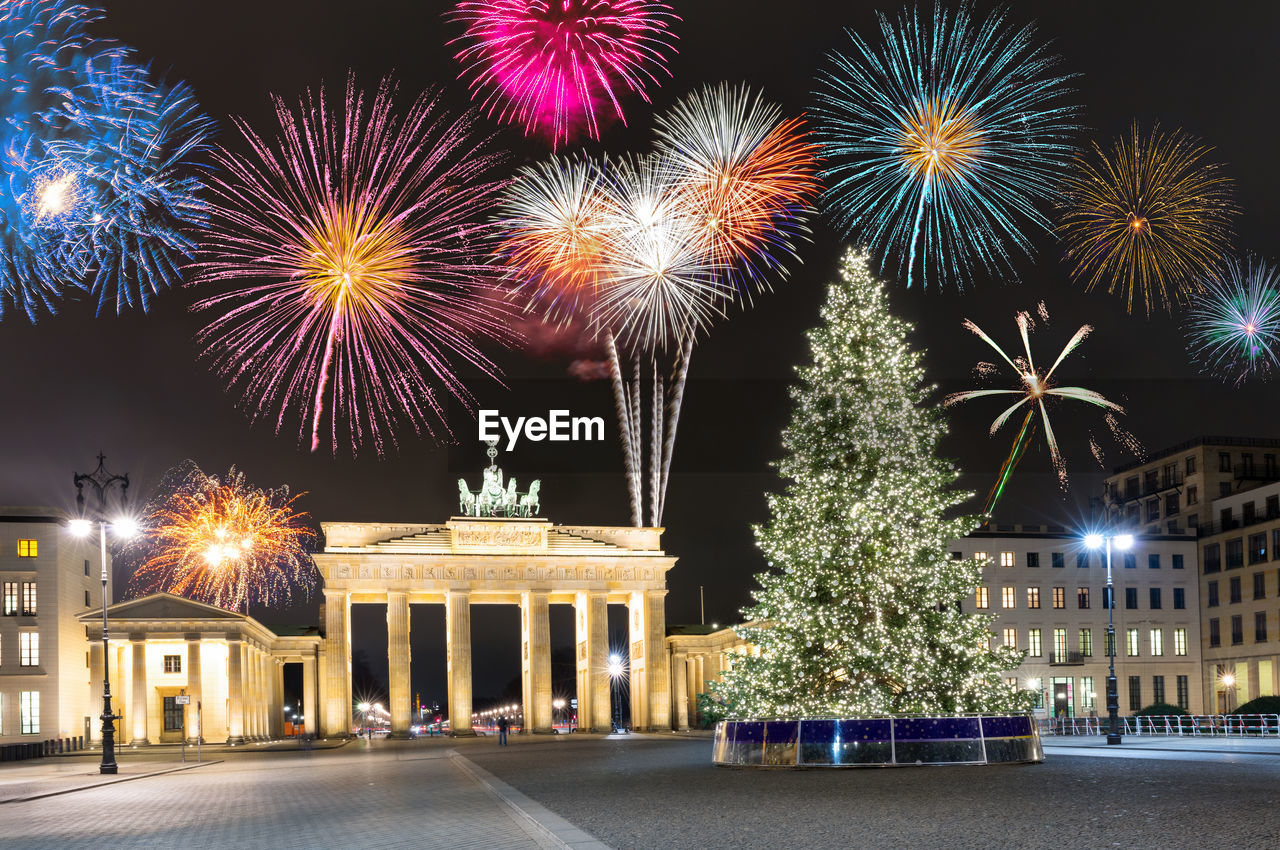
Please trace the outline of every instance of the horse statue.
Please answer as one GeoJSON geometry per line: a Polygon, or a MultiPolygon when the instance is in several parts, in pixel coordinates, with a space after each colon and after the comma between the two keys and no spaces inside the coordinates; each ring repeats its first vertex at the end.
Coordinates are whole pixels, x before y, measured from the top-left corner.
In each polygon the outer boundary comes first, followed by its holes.
{"type": "Polygon", "coordinates": [[[540,479],[535,479],[530,485],[528,493],[520,496],[519,503],[519,515],[526,517],[536,516],[540,509],[539,499],[540,479]]]}
{"type": "Polygon", "coordinates": [[[476,508],[476,499],[474,494],[472,494],[464,478],[458,478],[460,506],[460,514],[464,516],[474,515],[476,508]]]}
{"type": "Polygon", "coordinates": [[[518,515],[519,494],[517,492],[517,480],[513,477],[508,480],[508,485],[506,490],[503,495],[501,506],[504,514],[509,517],[518,515]]]}

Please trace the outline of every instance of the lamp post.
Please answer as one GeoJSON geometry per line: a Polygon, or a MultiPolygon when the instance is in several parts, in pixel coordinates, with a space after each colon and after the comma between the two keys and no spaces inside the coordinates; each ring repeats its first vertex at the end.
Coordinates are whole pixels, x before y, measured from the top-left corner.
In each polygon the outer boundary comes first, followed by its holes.
{"type": "Polygon", "coordinates": [[[85,537],[92,531],[93,523],[84,516],[83,485],[90,484],[98,496],[98,520],[100,543],[102,600],[103,688],[103,712],[101,716],[102,752],[99,774],[117,774],[118,768],[115,758],[115,733],[114,722],[117,718],[111,706],[108,610],[110,600],[108,595],[107,532],[109,527],[121,538],[132,537],[138,527],[133,520],[123,516],[111,524],[105,519],[107,490],[113,485],[119,485],[122,509],[126,499],[129,482],[128,475],[114,475],[105,469],[105,455],[99,452],[97,469],[87,474],[73,473],[79,517],[71,521],[70,529],[76,536],[85,537]]]}
{"type": "Polygon", "coordinates": [[[621,657],[617,654],[610,654],[608,664],[608,673],[610,680],[612,722],[615,730],[621,726],[620,709],[617,698],[618,682],[624,672],[621,657]]]}
{"type": "Polygon", "coordinates": [[[1119,729],[1119,719],[1118,686],[1115,671],[1115,658],[1117,651],[1115,636],[1113,611],[1115,606],[1114,589],[1112,574],[1112,555],[1113,541],[1116,548],[1125,551],[1132,547],[1134,539],[1131,534],[1089,533],[1085,538],[1085,544],[1090,550],[1105,546],[1107,575],[1106,580],[1106,600],[1108,608],[1107,647],[1109,654],[1109,670],[1106,693],[1109,720],[1107,738],[1107,745],[1119,745],[1122,741],[1119,729]]]}

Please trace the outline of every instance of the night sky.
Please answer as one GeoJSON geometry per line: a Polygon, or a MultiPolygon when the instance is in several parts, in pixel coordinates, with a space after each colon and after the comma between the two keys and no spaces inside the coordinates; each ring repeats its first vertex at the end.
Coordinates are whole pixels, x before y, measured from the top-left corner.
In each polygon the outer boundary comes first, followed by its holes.
{"type": "MultiPolygon", "coordinates": [[[[198,358],[193,337],[201,322],[187,311],[199,292],[186,288],[157,297],[150,315],[92,317],[92,303],[70,303],[34,327],[12,312],[0,326],[0,503],[73,506],[72,471],[90,471],[100,449],[144,496],[167,468],[191,457],[212,473],[236,464],[255,484],[308,491],[301,504],[317,520],[444,522],[456,509],[456,478],[466,475],[476,488],[485,459],[467,411],[451,410],[454,446],[408,438],[389,456],[326,457],[249,422],[198,358]]],[[[1034,20],[1073,74],[1089,135],[1108,145],[1136,119],[1201,136],[1237,183],[1237,250],[1277,259],[1272,246],[1280,217],[1274,81],[1280,78],[1280,6],[1265,3],[1165,4],[1098,2],[1020,3],[1010,13],[1013,24],[1034,20]]],[[[666,506],[664,548],[681,559],[669,576],[668,623],[698,622],[698,587],[706,585],[706,621],[733,622],[762,566],[749,526],[767,518],[763,493],[779,485],[768,464],[780,453],[778,434],[789,416],[787,387],[844,241],[820,218],[792,278],[713,329],[695,350],[666,506]]],[[[222,0],[217,3],[117,0],[97,28],[194,87],[204,109],[222,123],[219,141],[240,148],[229,114],[271,130],[270,92],[294,102],[303,89],[323,82],[338,92],[351,68],[366,89],[395,73],[405,102],[423,88],[443,85],[446,100],[462,109],[468,98],[446,41],[461,31],[440,16],[450,4],[415,0],[222,0]]],[[[1008,347],[1017,346],[1013,314],[1044,299],[1054,321],[1033,339],[1040,357],[1055,353],[1083,321],[1097,330],[1058,375],[1126,404],[1128,428],[1152,451],[1198,434],[1275,436],[1273,388],[1259,383],[1237,389],[1200,377],[1188,365],[1178,318],[1128,316],[1118,298],[1073,288],[1054,239],[1041,236],[1037,253],[1008,280],[979,280],[963,294],[894,290],[893,305],[912,322],[939,393],[972,386],[971,368],[990,351],[959,324],[970,317],[1008,347]]],[[[876,9],[897,15],[900,3],[668,0],[682,17],[671,79],[651,93],[653,105],[630,99],[627,126],[614,125],[587,151],[644,151],[649,145],[653,114],[705,82],[746,81],[795,114],[810,106],[812,80],[823,53],[845,43],[844,26],[874,37],[876,9]]],[[[581,382],[565,373],[569,360],[599,353],[541,346],[531,351],[490,351],[504,369],[506,388],[480,374],[467,378],[481,404],[514,416],[544,415],[552,407],[605,417],[609,430],[604,444],[524,443],[499,461],[509,476],[543,479],[543,514],[556,523],[627,525],[629,514],[608,382],[581,382]]],[[[1063,409],[1053,419],[1069,463],[1072,490],[1061,494],[1042,445],[1027,452],[997,513],[1003,521],[1073,523],[1084,514],[1102,476],[1087,447],[1087,433],[1104,428],[1094,409],[1063,409]]],[[[963,483],[984,495],[1013,439],[1012,429],[990,439],[985,430],[1001,407],[974,402],[953,410],[946,450],[965,471],[963,483]]],[[[519,676],[518,609],[490,607],[473,612],[477,705],[519,676]]],[[[414,688],[427,701],[444,702],[443,608],[414,608],[414,688]]],[[[385,677],[385,619],[381,607],[357,606],[354,647],[367,652],[376,676],[385,677]]],[[[547,146],[482,118],[497,147],[511,150],[510,170],[548,155],[547,146]]],[[[269,622],[318,622],[315,600],[285,611],[253,611],[269,622]]],[[[553,614],[553,644],[572,641],[568,610],[553,614]]],[[[1113,443],[1107,465],[1129,460],[1113,443]]]]}

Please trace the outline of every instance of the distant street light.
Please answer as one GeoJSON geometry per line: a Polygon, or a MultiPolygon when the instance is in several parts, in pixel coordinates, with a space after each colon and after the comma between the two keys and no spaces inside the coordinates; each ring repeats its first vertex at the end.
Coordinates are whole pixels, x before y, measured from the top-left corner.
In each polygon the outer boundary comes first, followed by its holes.
{"type": "Polygon", "coordinates": [[[615,730],[621,726],[620,707],[620,701],[617,693],[620,687],[620,681],[624,672],[624,668],[621,657],[616,653],[609,656],[607,671],[610,678],[610,686],[612,717],[613,726],[615,730]]]}
{"type": "Polygon", "coordinates": [[[1084,541],[1087,548],[1094,550],[1105,545],[1106,559],[1106,602],[1108,610],[1107,645],[1109,652],[1109,674],[1107,680],[1107,704],[1109,719],[1107,745],[1119,745],[1122,741],[1119,729],[1118,702],[1118,686],[1115,670],[1116,645],[1113,614],[1115,606],[1114,587],[1112,577],[1112,545],[1124,552],[1134,545],[1134,538],[1131,534],[1095,533],[1087,534],[1084,541]]]}

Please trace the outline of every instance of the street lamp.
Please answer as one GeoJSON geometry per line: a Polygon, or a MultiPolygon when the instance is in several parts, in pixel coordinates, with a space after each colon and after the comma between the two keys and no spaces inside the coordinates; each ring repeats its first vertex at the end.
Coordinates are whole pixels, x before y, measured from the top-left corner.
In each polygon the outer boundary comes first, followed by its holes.
{"type": "Polygon", "coordinates": [[[102,600],[103,688],[102,739],[102,754],[100,764],[100,774],[118,774],[118,768],[115,758],[115,731],[114,722],[117,718],[111,707],[108,612],[109,602],[108,590],[107,533],[110,528],[117,537],[124,539],[132,537],[137,531],[137,523],[124,515],[109,523],[105,518],[107,493],[112,485],[119,485],[121,508],[125,505],[129,482],[128,475],[114,475],[105,469],[105,454],[99,453],[97,468],[89,474],[74,473],[74,482],[77,492],[76,498],[79,516],[69,523],[70,532],[79,537],[86,537],[92,532],[93,522],[85,517],[83,487],[87,483],[93,487],[98,497],[98,520],[100,543],[102,600]]]}
{"type": "Polygon", "coordinates": [[[613,725],[615,729],[621,726],[620,707],[617,697],[619,682],[623,674],[623,666],[621,657],[616,653],[609,656],[607,671],[611,682],[611,705],[613,725]]]}
{"type": "Polygon", "coordinates": [[[1231,672],[1225,672],[1220,676],[1220,681],[1224,689],[1225,705],[1226,712],[1232,711],[1234,702],[1233,698],[1233,690],[1236,684],[1236,676],[1231,672]]]}
{"type": "MultiPolygon", "coordinates": [[[[361,713],[361,720],[362,726],[366,727],[366,733],[368,730],[367,715],[371,706],[369,702],[361,702],[357,704],[357,708],[361,713]]],[[[371,735],[368,735],[369,739],[371,740],[371,735]]]]}
{"type": "Polygon", "coordinates": [[[1119,716],[1118,689],[1115,671],[1115,658],[1117,651],[1115,636],[1113,611],[1115,607],[1114,588],[1112,576],[1112,546],[1125,551],[1133,546],[1134,538],[1131,534],[1099,533],[1087,534],[1084,541],[1087,548],[1094,550],[1105,546],[1107,575],[1106,582],[1106,600],[1108,608],[1107,647],[1109,651],[1109,674],[1107,678],[1107,705],[1109,720],[1107,739],[1107,745],[1119,745],[1122,741],[1119,729],[1119,716]]]}
{"type": "Polygon", "coordinates": [[[567,703],[563,698],[557,698],[552,701],[553,713],[553,729],[560,713],[567,703]]]}

